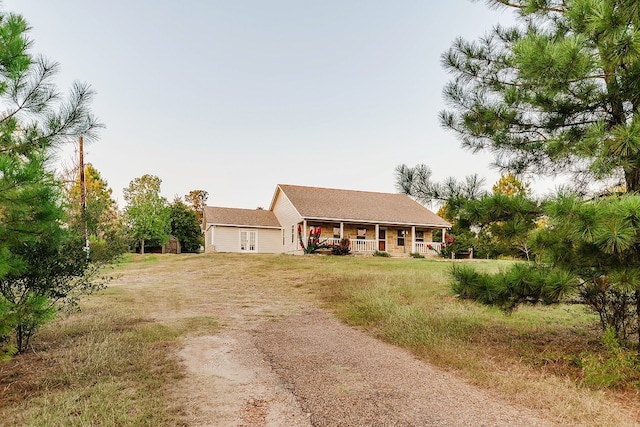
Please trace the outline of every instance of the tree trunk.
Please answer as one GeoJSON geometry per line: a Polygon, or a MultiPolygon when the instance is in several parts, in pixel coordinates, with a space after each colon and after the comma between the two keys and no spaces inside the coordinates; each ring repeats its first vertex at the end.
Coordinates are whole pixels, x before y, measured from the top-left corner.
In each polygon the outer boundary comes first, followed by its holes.
{"type": "Polygon", "coordinates": [[[18,325],[16,329],[16,348],[18,353],[22,353],[23,351],[23,330],[22,325],[18,325]]]}
{"type": "Polygon", "coordinates": [[[146,239],[142,238],[140,240],[140,254],[144,254],[144,248],[145,240],[146,239]]]}
{"type": "Polygon", "coordinates": [[[640,168],[633,168],[625,171],[625,178],[626,188],[627,192],[631,193],[635,193],[640,192],[640,168]]]}
{"type": "Polygon", "coordinates": [[[636,299],[636,311],[637,319],[638,337],[637,360],[639,360],[640,362],[640,290],[636,289],[635,293],[636,299]]]}

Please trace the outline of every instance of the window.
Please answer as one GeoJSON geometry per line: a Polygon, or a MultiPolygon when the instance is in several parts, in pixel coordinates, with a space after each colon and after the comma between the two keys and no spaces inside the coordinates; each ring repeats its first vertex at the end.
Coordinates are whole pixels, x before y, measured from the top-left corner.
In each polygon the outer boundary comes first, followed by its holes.
{"type": "Polygon", "coordinates": [[[357,239],[362,240],[366,239],[366,233],[367,229],[365,228],[357,228],[357,239]]]}
{"type": "Polygon", "coordinates": [[[415,238],[416,242],[424,242],[424,231],[420,231],[416,230],[415,238]]]}
{"type": "Polygon", "coordinates": [[[334,239],[338,239],[341,237],[340,234],[340,226],[338,225],[334,225],[333,228],[333,237],[334,239]]]}
{"type": "Polygon", "coordinates": [[[405,246],[406,230],[402,229],[399,229],[397,232],[397,246],[405,246]]]}
{"type": "Polygon", "coordinates": [[[291,228],[291,243],[294,243],[295,239],[295,225],[292,225],[291,228]]]}

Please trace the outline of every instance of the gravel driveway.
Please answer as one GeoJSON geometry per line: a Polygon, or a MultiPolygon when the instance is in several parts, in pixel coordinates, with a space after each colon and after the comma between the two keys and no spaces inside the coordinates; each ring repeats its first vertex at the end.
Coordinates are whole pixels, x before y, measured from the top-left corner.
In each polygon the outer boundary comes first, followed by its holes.
{"type": "Polygon", "coordinates": [[[277,319],[242,322],[218,335],[192,338],[180,353],[189,374],[181,389],[184,396],[188,396],[189,425],[243,427],[273,426],[282,427],[313,426],[548,426],[553,424],[538,418],[527,409],[514,407],[485,391],[467,383],[453,374],[433,367],[403,350],[381,342],[341,323],[319,308],[309,306],[277,319]]]}
{"type": "Polygon", "coordinates": [[[303,411],[310,414],[310,423],[315,426],[546,426],[550,424],[536,417],[528,411],[508,405],[486,392],[465,382],[452,374],[435,368],[417,359],[407,352],[376,340],[335,320],[319,309],[310,309],[301,314],[290,316],[280,321],[263,324],[253,334],[254,342],[282,383],[297,399],[303,411]]]}
{"type": "MultiPolygon", "coordinates": [[[[566,426],[637,427],[637,401],[619,403],[597,391],[582,390],[549,375],[541,385],[539,375],[532,375],[532,391],[558,387],[548,396],[525,390],[532,404],[537,410],[516,406],[523,396],[507,396],[472,385],[451,372],[434,367],[406,351],[386,344],[339,322],[329,313],[317,307],[322,303],[314,284],[309,286],[309,278],[326,269],[323,258],[237,256],[225,255],[145,258],[126,267],[112,286],[127,286],[126,300],[151,321],[184,331],[182,345],[175,356],[185,369],[183,378],[166,383],[163,399],[175,415],[175,425],[224,427],[395,426],[566,426]],[[557,402],[549,402],[549,396],[563,393],[557,402]]],[[[508,374],[502,371],[497,381],[503,381],[508,374]]]]}

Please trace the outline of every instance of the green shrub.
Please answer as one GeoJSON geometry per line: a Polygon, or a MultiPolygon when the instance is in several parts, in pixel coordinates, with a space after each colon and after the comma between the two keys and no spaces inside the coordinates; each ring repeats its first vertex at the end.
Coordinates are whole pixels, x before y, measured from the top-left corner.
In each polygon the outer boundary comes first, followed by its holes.
{"type": "Polygon", "coordinates": [[[380,251],[375,251],[373,254],[373,256],[384,257],[390,257],[390,254],[388,252],[380,251]]]}
{"type": "Polygon", "coordinates": [[[347,238],[342,238],[339,243],[338,245],[330,245],[331,253],[334,255],[342,256],[351,254],[350,253],[350,240],[347,238]]]}
{"type": "Polygon", "coordinates": [[[410,255],[412,258],[425,258],[425,256],[417,252],[414,252],[410,253],[410,255]]]}
{"type": "Polygon", "coordinates": [[[453,265],[450,270],[450,274],[453,280],[452,289],[460,298],[471,299],[487,305],[497,306],[508,312],[515,310],[520,304],[551,304],[556,303],[569,294],[573,288],[573,279],[571,275],[564,271],[523,263],[514,264],[507,270],[494,274],[477,272],[474,268],[467,265],[453,265]]]}
{"type": "Polygon", "coordinates": [[[640,382],[640,374],[636,352],[630,351],[622,347],[619,343],[616,337],[616,332],[612,329],[608,327],[603,336],[603,341],[606,351],[604,356],[600,355],[588,354],[582,358],[583,380],[586,385],[598,388],[618,388],[628,386],[637,386],[640,382]]]}

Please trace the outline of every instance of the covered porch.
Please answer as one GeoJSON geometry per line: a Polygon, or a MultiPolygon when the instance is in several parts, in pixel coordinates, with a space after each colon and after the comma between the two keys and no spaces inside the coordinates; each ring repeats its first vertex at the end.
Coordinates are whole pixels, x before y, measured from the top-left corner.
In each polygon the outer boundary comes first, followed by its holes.
{"type": "Polygon", "coordinates": [[[351,252],[355,254],[372,254],[376,252],[386,252],[391,255],[400,256],[416,253],[430,257],[438,256],[446,238],[447,229],[435,226],[419,225],[347,222],[313,221],[304,220],[301,224],[303,242],[307,240],[311,228],[321,227],[320,239],[329,244],[338,245],[342,239],[347,238],[350,243],[351,252]],[[441,237],[437,236],[439,241],[433,239],[435,230],[442,230],[441,237]]]}
{"type": "MultiPolygon", "coordinates": [[[[351,251],[355,253],[374,253],[375,251],[386,252],[381,246],[379,240],[360,240],[351,238],[349,239],[350,243],[351,251]]],[[[427,256],[438,255],[444,242],[415,242],[415,245],[409,253],[418,253],[427,256]]],[[[328,244],[337,245],[340,243],[341,238],[327,238],[326,240],[328,244]]]]}

